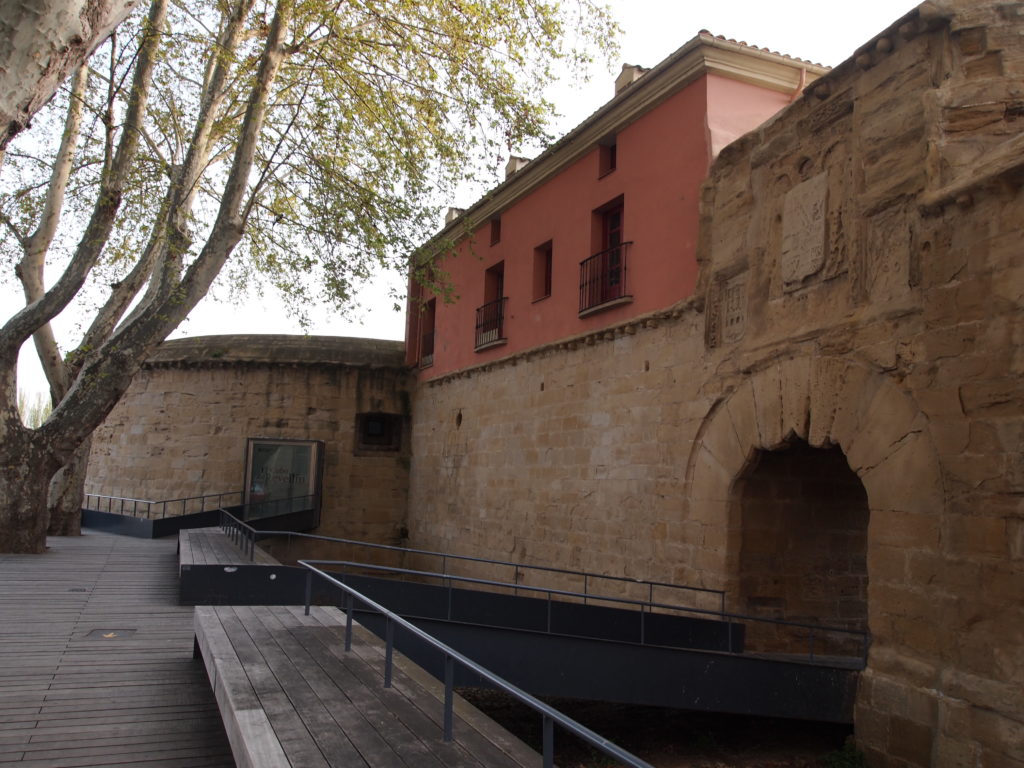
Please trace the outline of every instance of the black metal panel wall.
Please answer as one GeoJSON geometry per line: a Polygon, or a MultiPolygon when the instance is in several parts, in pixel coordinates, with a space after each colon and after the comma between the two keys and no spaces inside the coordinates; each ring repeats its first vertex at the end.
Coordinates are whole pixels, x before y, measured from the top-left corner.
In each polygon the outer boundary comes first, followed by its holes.
{"type": "Polygon", "coordinates": [[[716,650],[743,651],[744,627],[740,624],[682,614],[649,613],[602,605],[575,603],[559,600],[454,588],[345,574],[345,582],[403,617],[418,617],[589,637],[608,640],[716,650]]]}
{"type": "MultiPolygon", "coordinates": [[[[418,619],[414,624],[516,685],[537,696],[553,696],[686,709],[843,723],[851,723],[858,671],[843,668],[697,650],[656,647],[418,619]]],[[[399,631],[396,635],[396,648],[436,676],[443,676],[443,660],[435,649],[425,649],[419,641],[399,631]]],[[[360,622],[382,636],[385,621],[378,615],[358,614],[360,622]]],[[[482,685],[476,677],[465,673],[456,676],[457,685],[482,685]]]]}

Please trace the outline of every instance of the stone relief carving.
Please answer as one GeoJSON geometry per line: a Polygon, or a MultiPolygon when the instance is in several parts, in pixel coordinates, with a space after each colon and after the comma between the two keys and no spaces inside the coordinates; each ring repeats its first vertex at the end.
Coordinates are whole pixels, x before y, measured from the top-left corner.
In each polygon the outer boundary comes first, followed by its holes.
{"type": "Polygon", "coordinates": [[[827,221],[828,175],[824,172],[799,184],[787,192],[784,202],[783,215],[783,239],[781,257],[783,288],[786,292],[797,290],[805,279],[819,272],[825,264],[827,236],[827,221]]]}
{"type": "Polygon", "coordinates": [[[725,343],[733,343],[739,341],[744,335],[747,307],[746,282],[746,271],[728,278],[720,274],[714,280],[710,289],[707,304],[705,334],[706,346],[710,349],[718,347],[725,343]]]}
{"type": "Polygon", "coordinates": [[[721,328],[723,341],[727,343],[733,343],[742,338],[745,329],[746,309],[746,286],[745,275],[741,274],[734,277],[723,285],[721,306],[722,316],[721,328]]]}

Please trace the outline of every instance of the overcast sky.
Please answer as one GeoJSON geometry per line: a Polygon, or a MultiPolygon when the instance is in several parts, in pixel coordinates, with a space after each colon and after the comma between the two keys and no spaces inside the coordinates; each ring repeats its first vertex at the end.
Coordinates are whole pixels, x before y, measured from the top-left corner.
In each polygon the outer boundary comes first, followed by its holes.
{"type": "MultiPolygon", "coordinates": [[[[832,67],[843,61],[858,47],[918,4],[907,0],[861,0],[854,4],[827,3],[820,0],[718,0],[610,0],[609,4],[622,29],[620,61],[651,68],[702,30],[832,67]]],[[[227,333],[302,333],[296,321],[290,318],[268,298],[239,306],[216,301],[227,292],[215,289],[171,337],[227,333]]],[[[311,333],[401,339],[404,333],[404,317],[392,310],[386,286],[403,284],[401,277],[380,278],[363,291],[361,321],[344,323],[325,310],[313,313],[311,333]]],[[[578,124],[612,96],[615,72],[594,71],[591,83],[556,85],[551,97],[563,114],[553,132],[560,135],[578,124]]],[[[29,342],[23,349],[18,383],[28,392],[46,390],[29,342]]],[[[474,192],[469,199],[452,202],[462,207],[470,206],[474,192]]]]}

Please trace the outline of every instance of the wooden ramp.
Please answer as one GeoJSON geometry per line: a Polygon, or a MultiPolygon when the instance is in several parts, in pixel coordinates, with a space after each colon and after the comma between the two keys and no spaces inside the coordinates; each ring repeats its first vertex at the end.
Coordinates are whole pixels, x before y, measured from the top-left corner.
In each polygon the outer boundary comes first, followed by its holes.
{"type": "Polygon", "coordinates": [[[196,607],[196,639],[212,681],[238,765],[249,766],[433,768],[492,768],[540,765],[540,756],[462,699],[456,698],[453,742],[442,741],[443,687],[419,668],[396,655],[392,688],[383,688],[384,650],[380,640],[362,627],[355,627],[352,650],[344,651],[344,615],[335,608],[313,608],[309,617],[301,607],[196,607]]]}
{"type": "Polygon", "coordinates": [[[230,748],[203,665],[193,659],[193,609],[177,605],[175,540],[150,540],[87,532],[83,536],[51,538],[49,551],[42,555],[0,555],[0,763],[34,767],[119,766],[234,766],[230,748]]]}

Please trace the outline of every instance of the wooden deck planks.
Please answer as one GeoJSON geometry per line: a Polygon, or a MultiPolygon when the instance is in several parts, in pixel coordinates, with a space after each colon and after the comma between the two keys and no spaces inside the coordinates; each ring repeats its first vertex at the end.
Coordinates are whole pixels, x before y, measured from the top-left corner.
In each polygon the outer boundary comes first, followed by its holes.
{"type": "Polygon", "coordinates": [[[393,688],[383,689],[383,651],[379,639],[357,626],[352,653],[343,651],[343,616],[335,609],[315,608],[308,617],[298,607],[197,607],[196,612],[197,635],[222,708],[233,708],[235,712],[223,712],[239,765],[266,765],[266,754],[273,754],[274,744],[247,744],[248,739],[266,739],[265,728],[272,728],[275,741],[294,766],[372,766],[376,768],[477,768],[535,766],[541,761],[538,755],[462,700],[457,701],[454,742],[443,742],[441,729],[443,693],[440,684],[396,654],[393,688]],[[252,723],[254,698],[266,717],[266,725],[252,723]],[[242,677],[232,670],[244,670],[242,677]]]}
{"type": "Polygon", "coordinates": [[[203,667],[192,658],[192,608],[178,606],[175,541],[137,539],[87,531],[83,537],[51,538],[48,553],[32,556],[0,555],[0,763],[23,766],[72,768],[76,766],[234,766],[229,747],[203,667]]]}
{"type": "Polygon", "coordinates": [[[254,551],[252,559],[231,541],[233,540],[218,527],[190,529],[182,530],[179,534],[179,567],[198,565],[213,565],[280,564],[276,560],[257,546],[254,551]]]}

